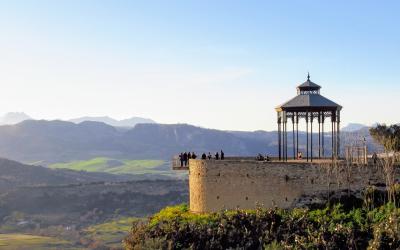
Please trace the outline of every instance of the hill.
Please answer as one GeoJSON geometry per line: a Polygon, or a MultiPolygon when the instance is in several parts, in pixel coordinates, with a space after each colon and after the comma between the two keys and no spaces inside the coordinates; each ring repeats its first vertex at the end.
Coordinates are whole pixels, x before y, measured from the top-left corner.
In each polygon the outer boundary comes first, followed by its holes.
{"type": "Polygon", "coordinates": [[[357,123],[350,123],[341,129],[343,130],[341,131],[348,132],[352,132],[365,128],[369,127],[363,124],[357,123]]]}
{"type": "Polygon", "coordinates": [[[25,186],[37,186],[60,185],[107,181],[120,181],[127,180],[127,177],[103,173],[90,173],[82,171],[75,171],[64,169],[56,170],[38,166],[27,165],[17,162],[5,159],[0,159],[0,193],[4,192],[17,187],[25,186]]]}
{"type": "MultiPolygon", "coordinates": [[[[277,155],[277,132],[259,131],[251,132],[225,131],[203,128],[185,124],[137,124],[134,128],[120,130],[104,123],[87,121],[78,124],[64,121],[27,120],[18,124],[0,126],[0,157],[9,158],[28,163],[39,162],[43,165],[81,160],[87,160],[98,157],[106,157],[116,159],[150,159],[169,160],[172,156],[184,151],[193,151],[199,154],[206,152],[215,152],[222,149],[227,155],[254,156],[260,153],[272,155],[277,155]]],[[[357,131],[341,133],[341,143],[346,144],[349,140],[360,141],[364,136],[371,152],[378,148],[368,133],[368,127],[357,131]]],[[[299,137],[301,149],[304,153],[305,132],[300,132],[299,137]]],[[[327,155],[329,155],[330,135],[326,133],[325,142],[327,155]]],[[[289,153],[291,149],[291,133],[288,133],[289,153]]]]}

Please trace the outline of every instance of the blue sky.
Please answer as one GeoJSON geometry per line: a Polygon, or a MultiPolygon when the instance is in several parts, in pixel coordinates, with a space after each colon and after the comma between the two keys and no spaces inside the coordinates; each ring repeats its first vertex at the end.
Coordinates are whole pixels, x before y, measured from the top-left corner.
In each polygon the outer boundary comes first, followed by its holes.
{"type": "Polygon", "coordinates": [[[400,107],[400,28],[400,2],[353,1],[257,1],[0,1],[0,84],[1,88],[0,113],[11,111],[23,111],[36,118],[53,119],[58,118],[65,119],[87,115],[107,115],[119,118],[134,116],[148,117],[162,123],[188,123],[205,127],[233,130],[275,130],[276,115],[273,108],[296,95],[295,87],[305,81],[308,70],[312,80],[322,86],[322,94],[344,106],[342,120],[344,124],[351,122],[370,124],[376,122],[399,123],[400,107]]]}

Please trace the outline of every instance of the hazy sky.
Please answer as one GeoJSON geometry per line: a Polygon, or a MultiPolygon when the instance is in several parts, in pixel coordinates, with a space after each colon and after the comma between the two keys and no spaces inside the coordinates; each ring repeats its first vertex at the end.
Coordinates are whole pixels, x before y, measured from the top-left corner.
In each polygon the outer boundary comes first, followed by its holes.
{"type": "Polygon", "coordinates": [[[400,123],[400,1],[333,1],[297,1],[87,1],[21,1],[0,1],[0,112],[23,111],[35,118],[53,119],[58,118],[66,119],[86,115],[107,115],[117,118],[136,116],[148,117],[162,123],[188,123],[205,127],[234,130],[275,130],[276,114],[273,108],[296,95],[295,87],[306,80],[307,70],[311,75],[311,80],[322,86],[321,93],[343,106],[342,123],[357,122],[368,124],[376,122],[400,123]]]}

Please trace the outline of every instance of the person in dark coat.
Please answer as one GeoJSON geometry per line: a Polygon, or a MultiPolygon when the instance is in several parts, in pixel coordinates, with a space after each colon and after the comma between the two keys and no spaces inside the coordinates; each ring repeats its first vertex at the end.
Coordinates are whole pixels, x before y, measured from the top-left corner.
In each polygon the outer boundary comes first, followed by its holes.
{"type": "Polygon", "coordinates": [[[192,157],[191,153],[189,151],[188,155],[188,159],[191,159],[192,157]]]}
{"type": "Polygon", "coordinates": [[[220,152],[221,160],[224,160],[225,156],[224,158],[224,152],[221,150],[220,152]]]}
{"type": "Polygon", "coordinates": [[[181,165],[179,166],[183,167],[183,161],[184,163],[183,154],[182,152],[179,156],[180,162],[181,165]]]}
{"type": "Polygon", "coordinates": [[[219,155],[218,151],[215,155],[215,159],[218,160],[219,160],[219,155]]]}
{"type": "Polygon", "coordinates": [[[196,159],[197,157],[197,156],[193,151],[192,153],[192,159],[196,159]]]}
{"type": "Polygon", "coordinates": [[[201,158],[203,159],[201,160],[206,160],[207,158],[206,154],[204,153],[203,153],[201,158]]]}
{"type": "Polygon", "coordinates": [[[188,160],[188,154],[185,152],[183,155],[184,165],[187,166],[188,160]]]}

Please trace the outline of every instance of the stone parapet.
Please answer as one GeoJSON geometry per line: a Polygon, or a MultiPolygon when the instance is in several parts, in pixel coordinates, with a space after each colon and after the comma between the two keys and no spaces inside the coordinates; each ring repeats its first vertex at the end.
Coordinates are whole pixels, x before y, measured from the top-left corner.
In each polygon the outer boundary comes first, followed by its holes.
{"type": "Polygon", "coordinates": [[[251,209],[257,206],[288,208],[296,206],[300,198],[306,196],[312,196],[317,193],[341,189],[358,190],[366,186],[384,182],[383,176],[378,168],[370,166],[347,166],[341,163],[332,168],[332,162],[322,161],[318,163],[295,162],[261,162],[249,159],[229,159],[225,160],[190,160],[189,171],[190,208],[192,212],[198,213],[218,211],[222,209],[251,209]]]}

